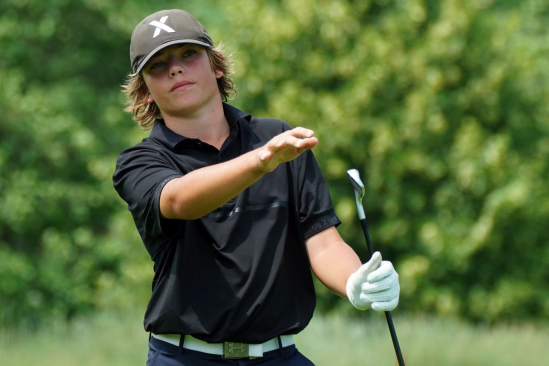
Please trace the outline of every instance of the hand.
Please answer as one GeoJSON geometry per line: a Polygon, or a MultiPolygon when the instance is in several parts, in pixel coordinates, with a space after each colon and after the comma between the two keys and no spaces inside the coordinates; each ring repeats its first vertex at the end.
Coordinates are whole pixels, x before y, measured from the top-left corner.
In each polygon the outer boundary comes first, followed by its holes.
{"type": "Polygon", "coordinates": [[[267,144],[257,150],[258,152],[258,167],[265,172],[272,172],[279,164],[290,161],[296,158],[305,151],[313,148],[318,144],[318,140],[314,137],[314,131],[307,129],[299,127],[289,130],[272,138],[267,144]]]}
{"type": "Polygon", "coordinates": [[[376,311],[388,311],[393,310],[397,306],[399,299],[400,288],[398,280],[398,275],[390,261],[382,261],[381,253],[375,252],[371,259],[366,263],[361,266],[358,270],[349,277],[346,288],[349,300],[358,310],[365,310],[371,308],[376,311]]]}

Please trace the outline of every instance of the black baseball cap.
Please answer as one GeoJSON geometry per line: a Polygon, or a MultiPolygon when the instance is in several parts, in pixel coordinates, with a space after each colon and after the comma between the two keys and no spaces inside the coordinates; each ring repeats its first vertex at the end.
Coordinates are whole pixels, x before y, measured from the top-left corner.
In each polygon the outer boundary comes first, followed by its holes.
{"type": "Polygon", "coordinates": [[[211,38],[204,27],[189,13],[183,10],[174,9],[172,10],[163,10],[148,16],[135,27],[131,39],[130,51],[131,65],[134,73],[139,72],[142,68],[153,55],[160,50],[175,44],[190,43],[200,45],[209,48],[214,46],[211,38]]]}

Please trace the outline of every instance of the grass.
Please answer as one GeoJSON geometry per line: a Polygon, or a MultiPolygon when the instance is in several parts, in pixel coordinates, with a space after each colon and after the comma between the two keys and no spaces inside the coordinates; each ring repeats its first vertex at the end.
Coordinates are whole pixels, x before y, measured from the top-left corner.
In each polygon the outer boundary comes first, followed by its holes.
{"type": "MultiPolygon", "coordinates": [[[[83,366],[102,365],[116,366],[145,365],[148,335],[142,329],[142,314],[138,312],[129,312],[124,314],[99,314],[92,317],[75,321],[70,324],[56,324],[36,332],[22,331],[0,331],[0,357],[2,365],[11,366],[56,365],[62,366],[75,365],[83,366]]],[[[407,366],[452,366],[456,365],[479,366],[539,365],[546,358],[549,341],[549,328],[528,325],[500,326],[489,328],[472,326],[462,322],[424,317],[404,318],[395,316],[394,321],[407,366]]],[[[347,366],[362,365],[391,366],[396,365],[393,347],[383,314],[372,314],[360,319],[351,320],[340,316],[315,316],[308,328],[297,337],[297,348],[319,366],[347,366]]]]}
{"type": "MultiPolygon", "coordinates": [[[[394,322],[406,365],[425,366],[494,366],[519,366],[539,365],[547,359],[547,346],[549,342],[549,328],[541,328],[525,325],[516,326],[476,327],[463,322],[423,317],[409,318],[395,317],[394,322]]],[[[395,353],[384,316],[380,314],[374,314],[365,320],[353,321],[336,316],[317,319],[298,337],[298,345],[300,350],[319,366],[385,365],[390,366],[397,365],[395,353]]]]}
{"type": "Polygon", "coordinates": [[[147,354],[148,333],[143,332],[142,319],[142,314],[132,312],[123,314],[106,313],[87,318],[76,320],[70,323],[57,323],[35,332],[23,330],[17,332],[7,331],[0,332],[0,364],[4,366],[32,366],[36,365],[81,366],[114,366],[145,365],[147,354]]]}

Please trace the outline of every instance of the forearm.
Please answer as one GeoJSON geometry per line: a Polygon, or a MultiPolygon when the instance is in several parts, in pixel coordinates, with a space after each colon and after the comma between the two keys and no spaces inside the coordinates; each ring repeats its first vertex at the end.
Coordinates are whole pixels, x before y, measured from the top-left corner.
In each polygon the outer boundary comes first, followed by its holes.
{"type": "Polygon", "coordinates": [[[330,290],[343,298],[347,298],[346,290],[346,286],[349,276],[357,270],[362,264],[359,258],[352,248],[347,245],[341,238],[335,228],[331,228],[307,240],[306,244],[308,251],[312,270],[320,281],[330,290]]]}
{"type": "Polygon", "coordinates": [[[262,177],[265,172],[259,168],[258,163],[257,151],[252,151],[229,161],[195,170],[182,177],[170,181],[163,190],[161,200],[161,211],[164,217],[190,220],[199,218],[213,211],[236,196],[262,177]]]}
{"type": "Polygon", "coordinates": [[[346,289],[346,284],[349,276],[359,268],[361,263],[355,252],[344,242],[334,243],[333,244],[321,253],[320,252],[312,265],[313,271],[320,281],[330,290],[343,298],[347,298],[346,289]]]}

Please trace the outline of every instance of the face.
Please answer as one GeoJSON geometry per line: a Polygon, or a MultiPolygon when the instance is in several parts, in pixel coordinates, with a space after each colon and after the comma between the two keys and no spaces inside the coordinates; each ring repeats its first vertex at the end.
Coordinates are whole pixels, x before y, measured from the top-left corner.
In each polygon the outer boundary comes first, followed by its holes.
{"type": "Polygon", "coordinates": [[[220,102],[221,98],[216,80],[224,75],[221,71],[212,71],[206,50],[201,46],[190,44],[183,44],[168,47],[160,51],[149,60],[142,70],[142,74],[149,91],[149,103],[156,102],[161,111],[164,118],[171,117],[183,117],[198,113],[205,108],[209,108],[214,103],[220,102]]]}

